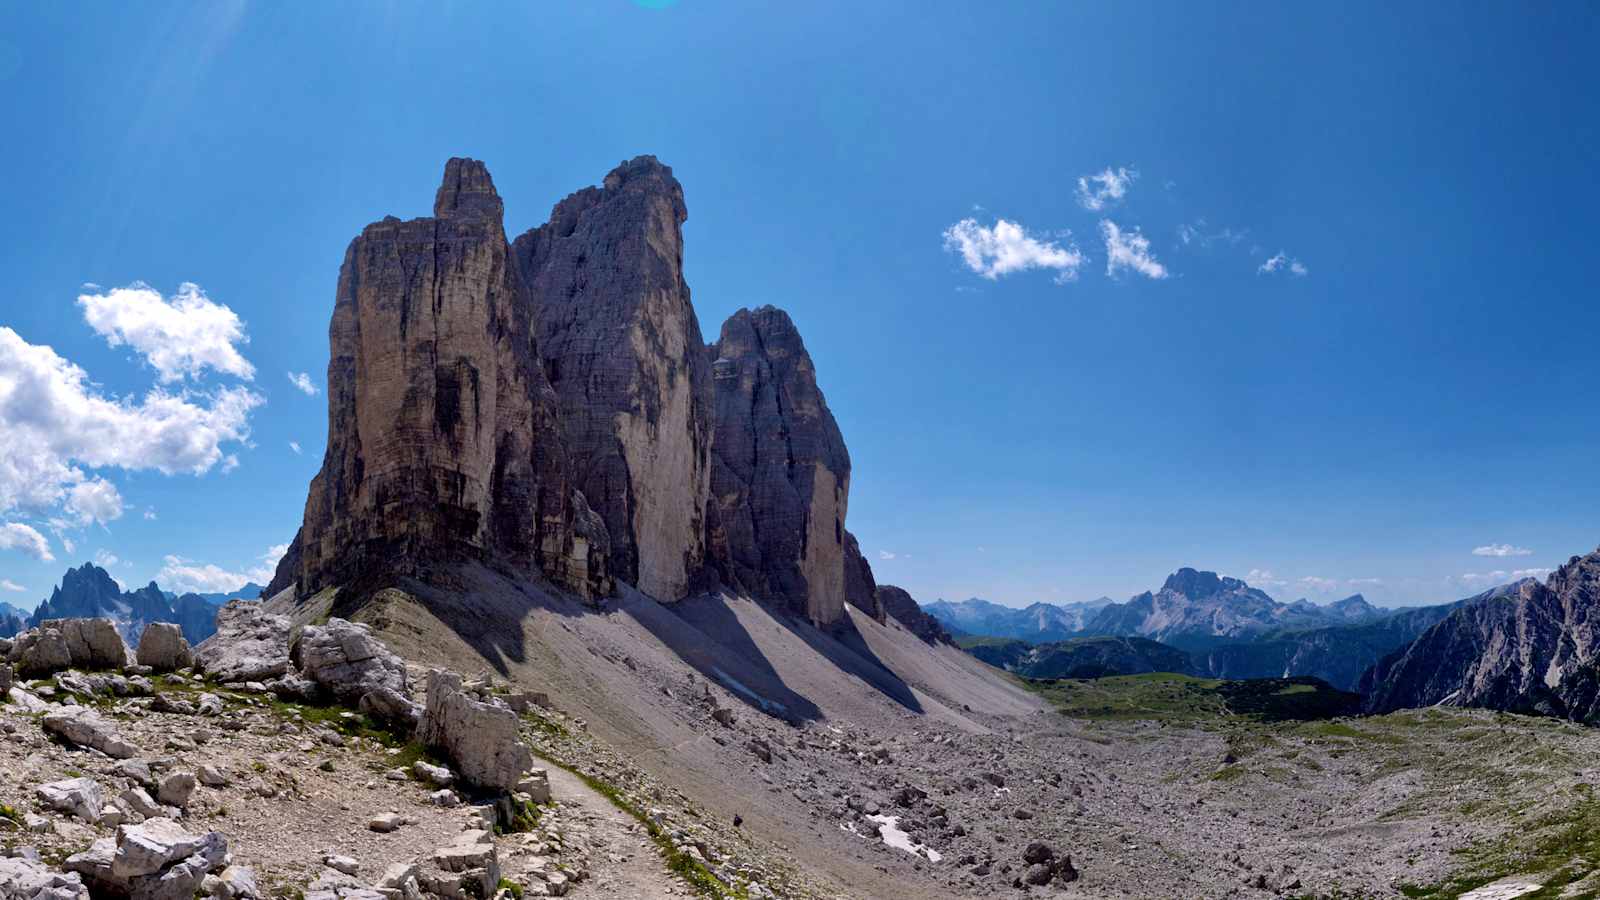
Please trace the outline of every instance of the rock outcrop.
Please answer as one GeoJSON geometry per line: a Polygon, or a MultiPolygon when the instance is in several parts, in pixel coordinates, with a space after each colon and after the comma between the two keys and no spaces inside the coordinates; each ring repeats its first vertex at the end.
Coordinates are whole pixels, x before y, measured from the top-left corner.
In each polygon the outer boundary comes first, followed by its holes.
{"type": "Polygon", "coordinates": [[[88,890],[77,873],[64,873],[53,871],[41,862],[19,857],[5,858],[0,856],[0,897],[22,900],[89,900],[88,890]]]}
{"type": "Polygon", "coordinates": [[[286,617],[267,613],[259,602],[235,600],[220,609],[216,615],[217,633],[194,649],[195,668],[220,682],[265,681],[283,676],[289,671],[289,623],[286,617]]]}
{"type": "Polygon", "coordinates": [[[1468,600],[1405,647],[1385,658],[1362,677],[1361,688],[1368,712],[1441,704],[1556,715],[1586,722],[1600,722],[1600,552],[1574,558],[1551,575],[1546,583],[1527,578],[1468,600]]]}
{"type": "Polygon", "coordinates": [[[92,708],[80,706],[72,706],[58,709],[45,715],[41,722],[44,730],[74,745],[92,748],[116,759],[124,759],[137,756],[139,750],[122,735],[115,722],[102,716],[92,708]]]}
{"type": "Polygon", "coordinates": [[[173,623],[153,623],[146,626],[140,637],[136,657],[139,664],[158,672],[168,672],[183,668],[187,668],[193,664],[193,651],[183,634],[181,626],[173,623]]]}
{"type": "Polygon", "coordinates": [[[428,695],[418,738],[427,746],[437,748],[446,753],[464,780],[481,788],[508,791],[515,787],[532,765],[533,756],[518,734],[518,717],[507,705],[493,698],[467,690],[460,676],[449,671],[435,670],[429,673],[426,689],[428,695]]]}
{"type": "Polygon", "coordinates": [[[952,643],[952,638],[937,619],[925,612],[909,593],[903,589],[892,585],[879,585],[875,591],[879,606],[886,617],[896,620],[927,644],[952,643]]]}
{"type": "Polygon", "coordinates": [[[725,582],[752,595],[776,601],[820,624],[839,620],[846,601],[846,545],[844,523],[849,491],[850,459],[836,423],[818,387],[813,364],[789,315],[768,305],[755,310],[741,310],[724,323],[718,342],[711,347],[716,399],[716,430],[713,443],[711,528],[713,553],[725,582]]]}
{"type": "Polygon", "coordinates": [[[105,618],[89,619],[54,619],[42,621],[35,627],[17,636],[10,647],[9,660],[19,675],[26,677],[45,675],[70,668],[89,669],[122,669],[132,660],[131,653],[113,621],[105,618]]]}
{"type": "Polygon", "coordinates": [[[586,594],[605,593],[604,535],[570,478],[553,416],[555,398],[536,358],[531,317],[503,229],[503,208],[486,167],[471,159],[451,159],[436,197],[433,217],[404,221],[391,217],[370,225],[351,243],[343,262],[330,332],[329,439],[322,469],[312,482],[301,531],[268,594],[294,583],[302,595],[374,576],[423,575],[429,563],[465,558],[499,559],[541,569],[568,588],[586,594]]]}
{"type": "Polygon", "coordinates": [[[192,835],[171,819],[157,816],[137,825],[120,825],[115,838],[97,839],[89,849],[68,858],[65,864],[68,869],[83,876],[101,894],[137,900],[192,900],[199,892],[206,875],[223,868],[227,855],[227,841],[218,831],[192,835]]]}
{"type": "Polygon", "coordinates": [[[305,626],[291,651],[291,660],[307,678],[338,702],[357,707],[380,718],[415,724],[419,713],[410,699],[411,693],[404,661],[373,636],[369,626],[331,617],[323,626],[305,626]]]}
{"type": "Polygon", "coordinates": [[[711,421],[709,378],[700,329],[682,272],[682,225],[687,216],[682,190],[669,168],[648,155],[618,165],[599,186],[582,189],[556,204],[548,223],[518,237],[514,253],[533,309],[539,352],[560,404],[559,426],[581,490],[606,523],[611,542],[611,572],[658,599],[672,601],[687,594],[704,561],[704,516],[709,484],[711,421]]]}

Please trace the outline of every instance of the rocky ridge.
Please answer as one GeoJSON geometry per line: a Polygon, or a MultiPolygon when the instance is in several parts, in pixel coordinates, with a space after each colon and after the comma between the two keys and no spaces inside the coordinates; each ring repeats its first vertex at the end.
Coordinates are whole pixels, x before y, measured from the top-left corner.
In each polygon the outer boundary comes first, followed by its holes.
{"type": "Polygon", "coordinates": [[[1376,712],[1441,704],[1553,715],[1586,722],[1600,722],[1600,640],[1596,640],[1600,616],[1600,552],[1572,557],[1543,583],[1527,578],[1467,600],[1411,643],[1388,656],[1363,676],[1361,687],[1368,710],[1376,712]]]}

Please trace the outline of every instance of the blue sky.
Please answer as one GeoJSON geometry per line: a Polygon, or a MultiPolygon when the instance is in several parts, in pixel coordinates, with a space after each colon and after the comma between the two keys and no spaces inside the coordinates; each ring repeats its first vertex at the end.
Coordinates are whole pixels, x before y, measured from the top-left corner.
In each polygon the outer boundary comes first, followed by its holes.
{"type": "Polygon", "coordinates": [[[553,203],[635,154],[652,152],[674,168],[688,195],[686,271],[707,337],[739,306],[776,303],[798,321],[855,461],[849,520],[882,579],[928,600],[976,595],[1010,604],[1130,596],[1185,564],[1247,577],[1277,596],[1329,600],[1358,590],[1391,605],[1449,600],[1600,545],[1594,228],[1600,28],[1586,4],[1322,4],[793,3],[597,1],[579,4],[121,4],[6,4],[0,64],[10,138],[0,144],[6,289],[0,336],[0,507],[0,599],[31,608],[70,565],[100,556],[121,581],[211,589],[258,571],[294,532],[326,439],[326,401],[289,383],[293,372],[322,388],[337,267],[350,237],[382,215],[425,216],[446,157],[467,154],[490,163],[514,234],[543,221],[553,203]]]}

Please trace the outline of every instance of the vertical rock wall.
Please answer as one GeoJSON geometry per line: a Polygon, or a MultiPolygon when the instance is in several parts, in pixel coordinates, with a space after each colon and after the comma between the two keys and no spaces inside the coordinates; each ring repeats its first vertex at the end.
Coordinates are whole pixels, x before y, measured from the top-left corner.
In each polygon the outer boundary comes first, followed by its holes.
{"type": "Polygon", "coordinates": [[[817,384],[813,364],[789,315],[768,305],[755,310],[741,310],[724,323],[719,341],[712,347],[716,406],[712,472],[714,554],[724,579],[756,596],[781,601],[794,611],[822,624],[842,618],[846,594],[846,541],[844,528],[851,464],[841,434],[817,384]]]}
{"type": "Polygon", "coordinates": [[[606,524],[611,540],[611,571],[658,599],[675,600],[687,594],[704,563],[704,524],[711,430],[710,393],[699,327],[682,273],[682,223],[687,216],[682,191],[668,167],[645,155],[625,163],[606,176],[602,187],[583,189],[557,204],[548,223],[517,238],[514,251],[531,303],[544,368],[559,400],[559,427],[579,486],[606,524]]]}

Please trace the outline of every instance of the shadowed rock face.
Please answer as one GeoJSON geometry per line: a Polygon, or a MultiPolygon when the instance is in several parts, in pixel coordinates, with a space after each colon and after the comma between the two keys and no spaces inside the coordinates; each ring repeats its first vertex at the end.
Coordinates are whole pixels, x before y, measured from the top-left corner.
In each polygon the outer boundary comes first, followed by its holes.
{"type": "Polygon", "coordinates": [[[754,595],[779,601],[816,622],[832,622],[842,617],[846,594],[846,541],[844,529],[851,463],[838,427],[817,385],[814,367],[795,326],[784,311],[767,306],[736,313],[724,323],[719,341],[712,347],[717,418],[712,457],[712,539],[715,559],[725,581],[754,595]]]}
{"type": "Polygon", "coordinates": [[[711,438],[710,389],[700,330],[682,273],[682,223],[687,216],[682,191],[669,168],[644,155],[614,169],[599,187],[584,188],[557,204],[548,223],[520,236],[515,243],[515,256],[533,308],[539,351],[559,404],[559,424],[577,484],[604,521],[611,539],[610,571],[660,600],[675,600],[687,594],[704,564],[704,524],[711,438]]]}
{"type": "Polygon", "coordinates": [[[295,582],[302,595],[371,573],[416,574],[429,562],[464,557],[493,558],[542,569],[554,580],[584,595],[606,592],[605,536],[572,483],[554,423],[555,398],[537,362],[529,312],[503,230],[501,202],[483,163],[452,158],[437,194],[433,217],[404,221],[391,217],[367,227],[350,245],[341,269],[330,337],[328,446],[321,471],[312,482],[301,532],[269,592],[295,582]]]}

